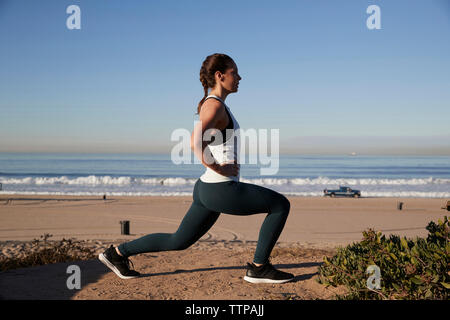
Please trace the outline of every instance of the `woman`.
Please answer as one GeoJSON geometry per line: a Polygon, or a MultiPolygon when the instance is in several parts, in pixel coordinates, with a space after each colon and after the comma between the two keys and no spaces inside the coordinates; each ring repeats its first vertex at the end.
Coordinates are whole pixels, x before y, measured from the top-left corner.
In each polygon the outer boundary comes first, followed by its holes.
{"type": "Polygon", "coordinates": [[[207,169],[197,181],[194,187],[192,204],[175,233],[153,233],[115,247],[111,246],[103,253],[99,255],[99,259],[122,279],[136,278],[140,275],[137,271],[131,270],[128,257],[142,253],[186,249],[202,237],[213,225],[221,213],[244,216],[259,213],[268,213],[261,227],[253,262],[247,264],[247,272],[244,280],[253,283],[283,283],[293,279],[293,275],[275,269],[269,261],[270,254],[285,224],[290,208],[290,203],[286,197],[272,190],[256,185],[239,182],[239,165],[237,159],[239,125],[225,102],[227,95],[238,91],[238,86],[241,79],[236,64],[228,55],[215,53],[207,57],[203,63],[200,72],[200,80],[204,89],[204,96],[198,106],[199,122],[195,127],[191,137],[191,148],[207,169]],[[209,133],[214,136],[210,139],[202,139],[209,133]]]}

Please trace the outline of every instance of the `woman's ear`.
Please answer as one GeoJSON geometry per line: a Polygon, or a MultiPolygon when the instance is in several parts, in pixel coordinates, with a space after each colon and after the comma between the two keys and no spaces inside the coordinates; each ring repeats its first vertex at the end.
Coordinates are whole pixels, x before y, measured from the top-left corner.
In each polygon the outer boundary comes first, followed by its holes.
{"type": "Polygon", "coordinates": [[[215,75],[217,79],[218,78],[219,80],[223,80],[223,75],[220,71],[216,71],[215,75]]]}

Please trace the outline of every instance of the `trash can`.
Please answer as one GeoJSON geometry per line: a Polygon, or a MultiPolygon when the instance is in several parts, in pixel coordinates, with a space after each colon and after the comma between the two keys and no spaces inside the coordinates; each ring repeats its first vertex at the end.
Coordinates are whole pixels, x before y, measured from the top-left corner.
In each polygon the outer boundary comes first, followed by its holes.
{"type": "Polygon", "coordinates": [[[121,227],[121,234],[124,235],[129,235],[130,233],[130,222],[128,221],[120,221],[121,227]]]}
{"type": "Polygon", "coordinates": [[[398,210],[402,210],[403,204],[403,202],[398,202],[397,207],[398,210]]]}

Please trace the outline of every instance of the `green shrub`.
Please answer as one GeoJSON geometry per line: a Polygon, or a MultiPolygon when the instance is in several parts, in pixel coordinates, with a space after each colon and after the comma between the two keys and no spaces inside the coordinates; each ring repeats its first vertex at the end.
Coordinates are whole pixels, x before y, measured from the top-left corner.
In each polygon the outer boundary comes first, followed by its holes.
{"type": "Polygon", "coordinates": [[[439,220],[438,223],[430,222],[426,228],[429,233],[427,239],[419,238],[412,240],[392,234],[389,238],[371,229],[363,232],[363,240],[343,248],[339,248],[336,254],[331,259],[324,257],[324,264],[319,267],[318,282],[327,286],[345,286],[348,294],[336,297],[340,299],[439,299],[447,300],[450,288],[449,254],[450,250],[449,237],[449,222],[446,215],[444,221],[439,220]],[[369,289],[367,283],[369,276],[366,272],[369,265],[379,266],[381,273],[380,289],[369,289]]]}
{"type": "Polygon", "coordinates": [[[51,241],[47,240],[53,235],[45,234],[38,239],[34,239],[31,244],[31,248],[19,257],[0,257],[0,271],[48,264],[55,263],[90,259],[95,258],[95,254],[93,250],[82,245],[81,241],[77,241],[70,239],[63,239],[60,241],[51,241]]]}

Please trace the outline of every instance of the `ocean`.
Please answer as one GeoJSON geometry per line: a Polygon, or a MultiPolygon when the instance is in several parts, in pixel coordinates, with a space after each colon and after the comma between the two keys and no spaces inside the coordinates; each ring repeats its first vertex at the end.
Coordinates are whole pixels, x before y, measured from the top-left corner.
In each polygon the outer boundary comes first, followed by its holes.
{"type": "MultiPolygon", "coordinates": [[[[191,196],[195,182],[204,171],[204,167],[199,163],[175,165],[171,160],[170,155],[150,154],[74,154],[52,153],[0,153],[0,182],[2,186],[0,194],[47,195],[84,195],[149,196],[191,196]]],[[[260,168],[269,165],[241,164],[241,181],[260,185],[272,189],[289,196],[322,196],[325,188],[332,189],[345,186],[360,190],[362,197],[405,197],[450,198],[450,156],[380,156],[346,155],[339,156],[319,155],[280,155],[278,172],[274,175],[264,176],[260,175],[260,168]]]]}

